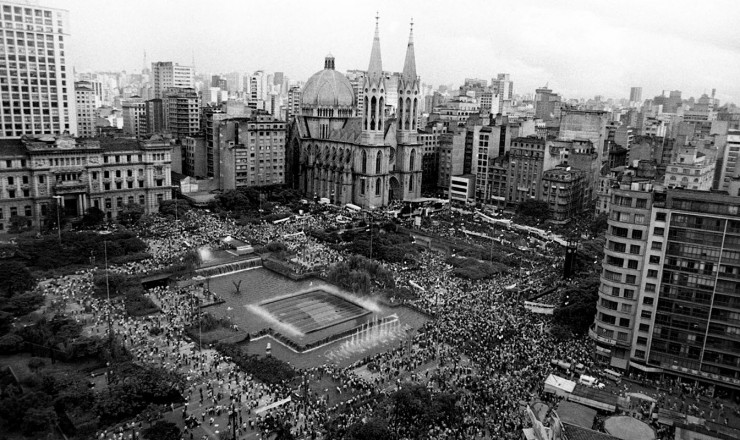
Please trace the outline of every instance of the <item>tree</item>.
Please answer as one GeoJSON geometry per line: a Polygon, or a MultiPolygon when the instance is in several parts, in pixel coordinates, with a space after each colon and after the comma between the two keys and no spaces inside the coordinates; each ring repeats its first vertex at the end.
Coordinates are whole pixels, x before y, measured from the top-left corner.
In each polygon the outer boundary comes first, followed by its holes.
{"type": "Polygon", "coordinates": [[[25,265],[17,261],[8,261],[0,264],[0,294],[10,297],[18,293],[24,292],[34,287],[35,283],[34,277],[25,265]]]}
{"type": "Polygon", "coordinates": [[[603,213],[594,217],[593,221],[590,223],[589,227],[590,231],[593,236],[597,236],[606,231],[608,224],[608,214],[603,213]]]}
{"type": "Polygon", "coordinates": [[[119,223],[124,226],[128,227],[132,226],[138,222],[144,214],[145,211],[144,206],[133,202],[123,205],[122,209],[119,213],[117,218],[119,223]]]}
{"type": "Polygon", "coordinates": [[[182,218],[184,214],[188,212],[191,208],[188,202],[184,200],[163,200],[159,205],[159,212],[163,215],[173,219],[178,218],[182,218]]]}
{"type": "Polygon", "coordinates": [[[19,234],[25,232],[29,230],[31,225],[31,219],[24,216],[14,215],[9,218],[9,226],[8,233],[19,234]]]}
{"type": "Polygon", "coordinates": [[[63,207],[54,199],[48,206],[47,212],[45,216],[46,218],[48,231],[56,231],[60,223],[63,229],[67,222],[66,218],[66,214],[63,207]]]}
{"type": "Polygon", "coordinates": [[[104,223],[105,219],[105,213],[97,207],[93,206],[88,208],[81,221],[80,225],[85,228],[93,228],[98,226],[104,223]]]}
{"type": "Polygon", "coordinates": [[[151,426],[144,429],[142,433],[143,438],[149,440],[180,440],[180,430],[175,423],[159,420],[151,426]]]}

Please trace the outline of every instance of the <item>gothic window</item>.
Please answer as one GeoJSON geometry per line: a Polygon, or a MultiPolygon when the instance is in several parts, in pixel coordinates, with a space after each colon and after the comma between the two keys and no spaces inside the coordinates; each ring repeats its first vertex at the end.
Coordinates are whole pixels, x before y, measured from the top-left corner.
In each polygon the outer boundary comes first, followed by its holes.
{"type": "Polygon", "coordinates": [[[376,97],[371,98],[370,115],[370,126],[369,130],[375,130],[376,125],[377,103],[376,97]]]}
{"type": "Polygon", "coordinates": [[[365,194],[365,181],[366,180],[362,179],[360,181],[360,194],[363,195],[365,194]]]}
{"type": "Polygon", "coordinates": [[[402,119],[404,113],[404,109],[403,105],[404,101],[402,97],[399,99],[398,110],[398,120],[401,121],[401,117],[402,119]]]}
{"type": "Polygon", "coordinates": [[[381,186],[382,188],[381,179],[377,177],[376,182],[375,195],[378,196],[381,194],[381,186]]]}
{"type": "Polygon", "coordinates": [[[411,102],[410,98],[406,98],[406,114],[404,120],[404,129],[409,131],[410,127],[410,116],[409,114],[411,110],[411,102]]]}
{"type": "Polygon", "coordinates": [[[417,110],[418,99],[416,98],[414,98],[413,105],[413,112],[411,116],[412,118],[412,129],[416,130],[416,124],[417,124],[416,120],[417,110]]]}
{"type": "Polygon", "coordinates": [[[413,176],[412,176],[409,181],[409,191],[413,191],[413,185],[414,179],[413,181],[413,176]]]}
{"type": "Polygon", "coordinates": [[[365,151],[362,151],[361,162],[361,171],[362,173],[366,173],[367,171],[367,155],[365,151]]]}
{"type": "Polygon", "coordinates": [[[409,167],[409,171],[414,171],[415,167],[415,149],[412,149],[410,154],[409,167]]]}
{"type": "Polygon", "coordinates": [[[381,168],[382,162],[382,152],[379,151],[376,158],[376,174],[380,174],[381,172],[382,166],[381,168]]]}
{"type": "Polygon", "coordinates": [[[366,130],[368,129],[368,117],[369,105],[369,101],[367,96],[365,96],[364,101],[364,112],[363,110],[364,115],[364,119],[363,123],[366,130]]]}
{"type": "Polygon", "coordinates": [[[378,114],[378,130],[381,131],[383,130],[384,108],[384,100],[382,97],[379,99],[378,114]]]}

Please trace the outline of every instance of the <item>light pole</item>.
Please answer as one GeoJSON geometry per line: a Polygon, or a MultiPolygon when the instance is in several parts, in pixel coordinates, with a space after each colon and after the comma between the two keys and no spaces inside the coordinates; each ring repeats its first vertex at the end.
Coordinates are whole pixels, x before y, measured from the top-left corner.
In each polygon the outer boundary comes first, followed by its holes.
{"type": "Polygon", "coordinates": [[[57,222],[58,238],[60,245],[61,243],[61,224],[60,217],[61,201],[63,200],[63,196],[56,195],[52,197],[55,199],[56,203],[57,222]]]}
{"type": "Polygon", "coordinates": [[[108,267],[107,252],[107,240],[104,240],[104,251],[105,267],[106,287],[108,307],[108,328],[109,344],[109,348],[112,358],[113,356],[113,344],[112,321],[111,323],[112,315],[112,307],[110,298],[109,281],[108,267]]]}

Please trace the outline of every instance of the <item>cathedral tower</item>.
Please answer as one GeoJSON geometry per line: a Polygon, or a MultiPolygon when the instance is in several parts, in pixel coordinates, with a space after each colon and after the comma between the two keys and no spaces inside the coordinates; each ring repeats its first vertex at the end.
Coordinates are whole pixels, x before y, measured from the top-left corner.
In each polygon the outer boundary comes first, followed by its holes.
{"type": "Polygon", "coordinates": [[[362,127],[362,140],[364,145],[383,145],[384,139],[385,122],[386,86],[385,79],[382,67],[379,36],[379,17],[376,15],[376,25],[368,70],[364,80],[364,95],[362,127]]]}

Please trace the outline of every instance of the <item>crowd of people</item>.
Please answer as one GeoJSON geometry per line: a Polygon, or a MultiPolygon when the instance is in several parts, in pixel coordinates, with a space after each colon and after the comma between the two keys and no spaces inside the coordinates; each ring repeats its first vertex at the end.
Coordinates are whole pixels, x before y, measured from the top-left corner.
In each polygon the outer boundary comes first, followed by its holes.
{"type": "MultiPolygon", "coordinates": [[[[187,377],[186,402],[179,410],[185,424],[184,439],[215,438],[221,431],[236,431],[239,438],[263,438],[278,425],[287,426],[297,438],[323,439],[327,422],[344,429],[355,422],[373,417],[383,396],[409,383],[422,383],[434,392],[451,392],[458,396],[462,422],[451,426],[442,421],[428,426],[428,439],[518,439],[527,421],[522,406],[541,393],[545,378],[552,372],[552,358],[593,367],[591,342],[585,336],[563,343],[546,332],[549,318],[526,311],[520,291],[545,289],[551,285],[562,261],[562,252],[556,243],[522,236],[507,230],[499,242],[526,253],[528,263],[482,281],[466,281],[455,276],[444,255],[430,251],[421,252],[416,270],[410,270],[397,263],[380,262],[394,274],[397,286],[409,286],[417,293],[411,303],[433,317],[412,336],[411,343],[360,360],[346,368],[329,365],[299,371],[299,386],[286,384],[270,386],[258,382],[220,354],[188,340],[184,331],[199,317],[199,306],[214,299],[202,286],[159,287],[146,291],[163,312],[143,318],[127,317],[123,307],[92,296],[92,269],[41,283],[41,287],[55,307],[65,308],[94,335],[104,335],[110,327],[138,363],[159,366],[181,372],[187,377]],[[258,409],[274,404],[274,408],[258,413],[258,409]]],[[[281,240],[296,263],[307,270],[328,266],[349,257],[346,252],[333,249],[306,234],[309,230],[336,227],[337,210],[327,207],[325,212],[303,215],[291,221],[246,225],[202,211],[192,210],[180,216],[177,222],[156,217],[140,233],[147,244],[150,260],[114,266],[110,269],[136,275],[167,267],[193,249],[214,244],[226,235],[258,245],[281,240]]],[[[481,240],[462,231],[487,231],[471,216],[445,214],[421,226],[421,232],[479,246],[481,240]]],[[[124,439],[123,431],[114,429],[99,433],[99,439],[124,439]]]]}

